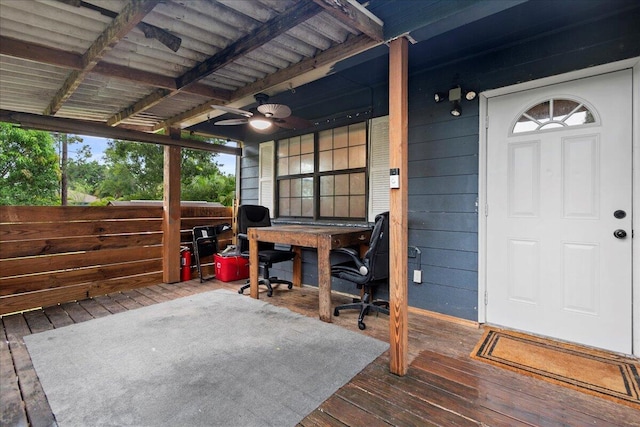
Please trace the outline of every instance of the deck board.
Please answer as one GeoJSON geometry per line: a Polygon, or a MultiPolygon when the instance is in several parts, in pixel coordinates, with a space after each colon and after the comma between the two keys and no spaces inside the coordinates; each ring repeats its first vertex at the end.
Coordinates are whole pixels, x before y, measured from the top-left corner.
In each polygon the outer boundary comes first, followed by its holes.
{"type": "MultiPolygon", "coordinates": [[[[389,353],[385,352],[300,422],[301,427],[388,426],[559,426],[640,426],[640,410],[612,402],[473,360],[468,356],[483,333],[478,328],[416,313],[409,313],[409,347],[410,365],[407,375],[400,377],[389,372],[389,353]]],[[[196,280],[174,284],[161,284],[3,317],[0,323],[0,400],[0,425],[19,426],[23,425],[44,426],[55,425],[55,420],[31,362],[23,337],[28,335],[207,291],[222,288],[236,291],[243,282],[225,283],[213,280],[202,283],[196,280]]],[[[261,299],[311,317],[318,318],[318,295],[316,289],[305,287],[291,290],[281,287],[275,289],[273,297],[267,298],[264,289],[259,290],[261,299]]],[[[360,332],[357,326],[356,311],[343,313],[333,321],[336,325],[389,342],[388,317],[383,315],[367,317],[367,330],[360,332]]],[[[349,301],[350,297],[334,294],[331,301],[335,306],[349,301]]]]}
{"type": "Polygon", "coordinates": [[[28,353],[23,337],[31,333],[24,316],[10,316],[3,319],[7,340],[13,362],[14,369],[18,376],[18,381],[21,394],[24,402],[24,406],[30,425],[37,426],[47,426],[54,425],[55,420],[28,353]]]}
{"type": "Polygon", "coordinates": [[[1,383],[0,392],[0,402],[2,402],[2,407],[0,411],[0,425],[13,426],[28,426],[28,421],[23,400],[20,391],[17,374],[14,368],[14,364],[9,346],[9,342],[5,332],[4,325],[0,321],[0,379],[1,383]]]}

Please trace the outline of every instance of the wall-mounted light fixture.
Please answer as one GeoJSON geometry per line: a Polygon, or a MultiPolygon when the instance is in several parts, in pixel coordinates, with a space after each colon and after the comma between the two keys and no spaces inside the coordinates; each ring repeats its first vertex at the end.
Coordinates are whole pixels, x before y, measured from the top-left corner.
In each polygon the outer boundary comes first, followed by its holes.
{"type": "Polygon", "coordinates": [[[456,100],[452,102],[452,107],[450,111],[450,114],[456,117],[460,116],[462,113],[462,109],[459,101],[457,100],[456,100]]]}
{"type": "Polygon", "coordinates": [[[460,116],[462,113],[462,108],[460,102],[463,98],[470,101],[476,98],[477,94],[476,92],[471,90],[463,91],[460,86],[456,86],[449,90],[448,96],[441,92],[436,92],[434,95],[434,99],[437,104],[443,101],[448,98],[451,104],[450,114],[456,117],[460,116]]]}
{"type": "Polygon", "coordinates": [[[477,94],[475,91],[471,90],[464,92],[464,96],[466,100],[470,101],[476,98],[477,94]]]}

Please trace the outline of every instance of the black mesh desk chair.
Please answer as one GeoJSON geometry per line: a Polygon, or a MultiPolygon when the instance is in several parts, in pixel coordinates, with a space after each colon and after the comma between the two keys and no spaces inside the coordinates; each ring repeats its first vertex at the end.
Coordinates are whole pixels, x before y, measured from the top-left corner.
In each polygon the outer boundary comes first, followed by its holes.
{"type": "Polygon", "coordinates": [[[376,216],[374,228],[371,235],[369,248],[362,259],[356,250],[349,248],[343,248],[335,249],[332,253],[347,255],[348,260],[332,266],[331,275],[338,278],[351,282],[359,289],[365,288],[362,300],[354,303],[337,306],[334,310],[334,316],[339,316],[340,310],[355,309],[361,311],[358,320],[358,326],[360,330],[365,330],[364,316],[373,311],[389,314],[389,301],[374,300],[373,296],[375,288],[380,285],[388,284],[389,268],[389,213],[385,212],[376,216]]]}

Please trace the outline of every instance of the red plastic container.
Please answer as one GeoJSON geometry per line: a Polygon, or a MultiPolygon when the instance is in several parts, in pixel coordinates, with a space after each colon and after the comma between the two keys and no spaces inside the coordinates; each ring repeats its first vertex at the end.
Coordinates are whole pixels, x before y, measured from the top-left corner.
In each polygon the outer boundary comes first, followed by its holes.
{"type": "Polygon", "coordinates": [[[234,281],[249,278],[249,260],[241,256],[222,256],[214,253],[214,259],[216,279],[226,282],[234,281]]]}

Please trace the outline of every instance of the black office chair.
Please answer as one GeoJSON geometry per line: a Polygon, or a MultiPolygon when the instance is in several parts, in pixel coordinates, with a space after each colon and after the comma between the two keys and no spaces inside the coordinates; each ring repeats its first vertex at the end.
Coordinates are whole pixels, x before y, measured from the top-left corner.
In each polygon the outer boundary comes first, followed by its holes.
{"type": "Polygon", "coordinates": [[[337,306],[334,310],[334,316],[339,316],[340,310],[353,309],[359,309],[358,326],[360,330],[365,330],[364,316],[368,314],[371,310],[389,315],[389,301],[374,300],[373,296],[374,290],[377,286],[388,283],[389,269],[389,213],[385,212],[376,216],[369,247],[362,259],[356,250],[351,248],[341,248],[333,250],[332,253],[347,255],[348,261],[332,265],[332,276],[354,283],[358,289],[365,288],[362,300],[349,304],[337,306]]]}
{"type": "MultiPolygon", "coordinates": [[[[296,254],[290,250],[275,249],[275,244],[266,242],[258,242],[258,251],[259,265],[263,272],[262,277],[259,282],[267,287],[267,294],[270,298],[273,293],[272,283],[288,284],[288,289],[292,289],[292,282],[274,277],[270,277],[269,270],[274,264],[293,259],[296,254]]],[[[241,205],[238,209],[237,229],[240,251],[243,256],[249,257],[249,243],[247,233],[248,227],[262,227],[271,226],[269,209],[263,206],[255,205],[241,205]]],[[[246,284],[241,287],[238,293],[242,294],[244,290],[250,287],[250,280],[247,280],[246,284]]]]}
{"type": "MultiPolygon", "coordinates": [[[[193,242],[194,256],[196,260],[197,268],[201,284],[204,280],[210,280],[215,276],[212,276],[207,278],[203,277],[202,270],[201,257],[211,257],[216,253],[218,252],[218,235],[225,231],[231,229],[231,224],[226,223],[213,226],[197,226],[193,228],[193,242]]],[[[213,259],[211,258],[211,264],[213,263],[213,259]]]]}

